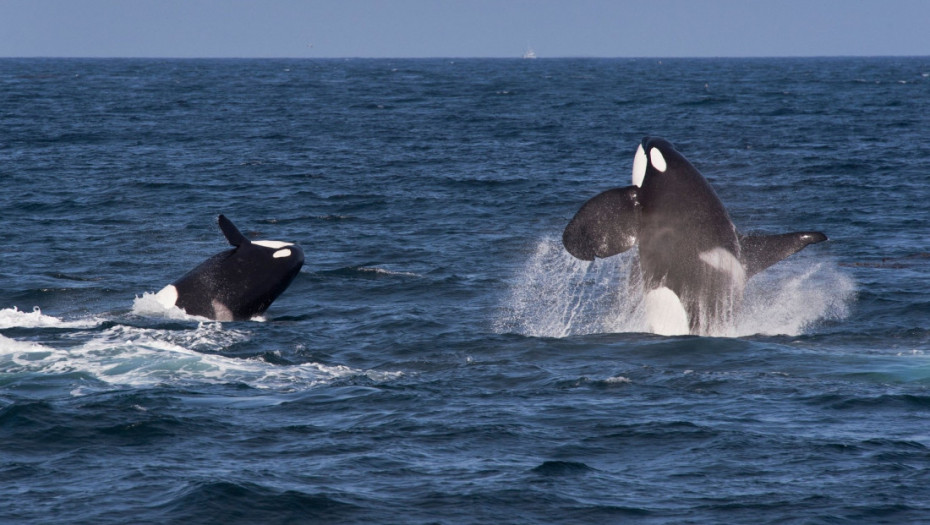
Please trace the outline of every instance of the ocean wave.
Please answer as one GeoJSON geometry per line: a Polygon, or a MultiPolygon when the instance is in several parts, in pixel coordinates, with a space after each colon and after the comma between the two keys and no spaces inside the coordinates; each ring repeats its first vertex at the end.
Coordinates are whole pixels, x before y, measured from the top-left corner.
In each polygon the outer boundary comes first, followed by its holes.
{"type": "Polygon", "coordinates": [[[530,470],[532,473],[547,477],[553,477],[574,476],[583,475],[597,470],[582,462],[570,461],[558,461],[553,460],[546,461],[530,470]]]}
{"type": "Polygon", "coordinates": [[[319,273],[324,273],[338,276],[376,278],[381,277],[405,277],[424,278],[422,274],[411,272],[395,270],[372,266],[352,266],[319,273]]]}
{"type": "Polygon", "coordinates": [[[391,270],[377,267],[359,267],[355,269],[360,272],[371,273],[382,275],[395,276],[416,277],[420,278],[424,276],[413,272],[408,272],[391,270]]]}
{"type": "Polygon", "coordinates": [[[159,507],[159,519],[170,521],[212,521],[219,515],[236,515],[245,521],[268,522],[286,522],[341,521],[360,514],[365,509],[326,494],[314,494],[293,490],[282,490],[246,482],[238,483],[227,481],[204,481],[190,484],[181,494],[159,507]]]}

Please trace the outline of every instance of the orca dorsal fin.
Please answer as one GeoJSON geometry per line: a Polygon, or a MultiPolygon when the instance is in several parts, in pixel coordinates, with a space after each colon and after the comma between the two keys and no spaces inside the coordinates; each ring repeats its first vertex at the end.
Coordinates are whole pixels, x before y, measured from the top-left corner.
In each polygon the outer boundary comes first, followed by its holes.
{"type": "Polygon", "coordinates": [[[639,231],[640,207],[638,189],[635,185],[605,191],[588,200],[575,215],[563,232],[563,245],[570,254],[581,260],[592,261],[596,258],[605,258],[627,251],[636,243],[639,231]]]}
{"type": "Polygon", "coordinates": [[[810,244],[822,242],[827,240],[827,236],[820,232],[794,232],[785,234],[771,235],[752,235],[740,236],[741,258],[748,278],[776,263],[799,251],[810,244]]]}
{"type": "Polygon", "coordinates": [[[237,247],[244,244],[250,244],[250,242],[237,228],[228,218],[221,214],[218,218],[218,222],[221,229],[228,242],[233,246],[237,247]]]}

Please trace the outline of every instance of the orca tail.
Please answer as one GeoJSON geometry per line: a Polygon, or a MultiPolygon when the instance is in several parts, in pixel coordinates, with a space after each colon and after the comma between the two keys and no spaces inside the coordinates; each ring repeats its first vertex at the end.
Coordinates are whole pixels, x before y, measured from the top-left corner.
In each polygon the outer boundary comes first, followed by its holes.
{"type": "Polygon", "coordinates": [[[808,245],[822,242],[827,240],[827,236],[820,232],[794,232],[785,234],[771,235],[754,235],[740,236],[741,258],[746,271],[747,278],[756,274],[799,251],[808,245]]]}
{"type": "Polygon", "coordinates": [[[250,242],[227,217],[221,214],[218,218],[218,222],[221,229],[228,242],[233,246],[237,247],[244,244],[249,244],[250,242]]]}
{"type": "Polygon", "coordinates": [[[638,200],[638,186],[630,186],[605,191],[588,200],[575,215],[564,230],[562,240],[564,246],[570,254],[581,260],[592,261],[597,257],[604,258],[627,251],[636,243],[639,229],[640,215],[640,204],[638,200]]]}

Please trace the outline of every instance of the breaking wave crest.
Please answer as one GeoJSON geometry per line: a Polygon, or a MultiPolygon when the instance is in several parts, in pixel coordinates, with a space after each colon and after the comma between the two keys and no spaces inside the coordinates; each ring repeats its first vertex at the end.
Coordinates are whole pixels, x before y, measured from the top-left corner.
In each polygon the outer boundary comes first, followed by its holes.
{"type": "MultiPolygon", "coordinates": [[[[558,240],[546,237],[537,244],[535,251],[513,280],[503,303],[503,314],[494,324],[495,331],[541,337],[561,337],[599,333],[648,332],[642,284],[636,251],[632,250],[614,257],[589,262],[578,260],[566,252],[558,240]]],[[[716,327],[708,336],[739,337],[754,335],[800,335],[819,322],[846,318],[855,293],[855,282],[832,262],[795,258],[783,261],[749,280],[746,286],[742,305],[736,313],[733,325],[716,327]]]]}
{"type": "Polygon", "coordinates": [[[0,329],[17,328],[89,328],[100,324],[102,319],[93,318],[80,320],[66,321],[52,316],[44,315],[37,306],[30,312],[20,311],[16,306],[0,310],[0,329]]]}

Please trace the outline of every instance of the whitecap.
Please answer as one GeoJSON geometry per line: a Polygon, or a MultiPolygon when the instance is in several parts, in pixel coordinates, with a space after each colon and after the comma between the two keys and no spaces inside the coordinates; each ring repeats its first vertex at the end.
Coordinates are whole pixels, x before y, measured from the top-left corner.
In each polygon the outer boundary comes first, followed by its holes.
{"type": "Polygon", "coordinates": [[[43,314],[39,307],[34,307],[32,312],[28,312],[20,311],[15,305],[11,308],[0,309],[0,329],[17,328],[89,328],[100,324],[103,320],[96,318],[80,319],[76,320],[66,321],[56,317],[43,314]]]}
{"type": "Polygon", "coordinates": [[[382,275],[397,276],[413,277],[422,278],[423,275],[411,272],[398,271],[392,270],[376,267],[358,267],[358,271],[363,272],[374,273],[382,275]]]}
{"type": "MultiPolygon", "coordinates": [[[[30,341],[21,341],[4,336],[0,333],[0,356],[17,356],[21,355],[27,357],[34,353],[46,353],[54,351],[38,343],[30,341]]],[[[10,357],[11,361],[14,358],[10,357]]]]}
{"type": "Polygon", "coordinates": [[[603,381],[608,384],[628,384],[632,383],[632,380],[624,376],[614,376],[608,378],[603,381]]]}

